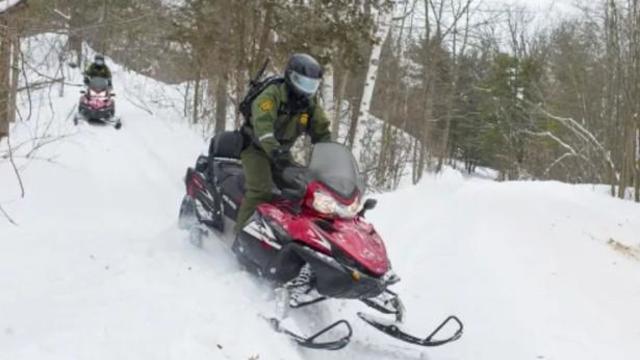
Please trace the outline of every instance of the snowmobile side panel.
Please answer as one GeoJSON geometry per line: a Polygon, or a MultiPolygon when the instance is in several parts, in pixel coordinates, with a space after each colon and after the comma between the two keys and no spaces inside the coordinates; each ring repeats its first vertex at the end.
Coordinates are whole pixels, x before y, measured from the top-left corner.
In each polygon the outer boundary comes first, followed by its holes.
{"type": "Polygon", "coordinates": [[[188,168],[185,180],[187,191],[187,195],[194,199],[195,205],[195,211],[198,221],[219,231],[224,231],[224,223],[221,208],[221,202],[218,193],[213,190],[203,174],[192,168],[188,168]]]}
{"type": "Polygon", "coordinates": [[[374,297],[380,294],[386,289],[387,283],[383,278],[371,276],[356,269],[340,263],[332,257],[295,242],[290,239],[285,231],[279,228],[273,221],[265,220],[259,211],[238,235],[233,245],[233,250],[243,263],[264,277],[282,282],[287,281],[296,276],[302,266],[306,261],[310,264],[316,277],[315,286],[319,293],[325,296],[341,298],[365,298],[374,297]]]}
{"type": "Polygon", "coordinates": [[[291,279],[297,275],[304,264],[303,259],[299,256],[298,245],[288,239],[280,237],[284,234],[276,234],[268,224],[264,224],[262,218],[259,214],[255,214],[254,216],[241,232],[237,235],[232,247],[232,249],[238,258],[251,270],[266,278],[281,282],[285,282],[291,279]]]}

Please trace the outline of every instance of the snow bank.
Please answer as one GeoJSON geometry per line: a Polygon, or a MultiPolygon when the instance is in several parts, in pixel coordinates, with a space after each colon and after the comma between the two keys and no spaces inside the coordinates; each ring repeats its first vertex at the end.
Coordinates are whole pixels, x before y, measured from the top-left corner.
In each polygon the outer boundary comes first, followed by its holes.
{"type": "Polygon", "coordinates": [[[410,295],[406,303],[408,310],[419,310],[422,321],[431,321],[437,314],[458,313],[466,324],[466,334],[460,342],[431,352],[432,358],[483,359],[633,359],[640,349],[639,310],[636,305],[640,300],[640,259],[616,244],[623,244],[636,253],[640,248],[640,206],[631,202],[614,199],[581,186],[573,186],[557,182],[494,182],[478,180],[462,180],[450,173],[441,177],[429,176],[416,187],[379,197],[382,209],[372,212],[371,217],[388,241],[391,255],[398,273],[405,276],[399,290],[410,295]]]}

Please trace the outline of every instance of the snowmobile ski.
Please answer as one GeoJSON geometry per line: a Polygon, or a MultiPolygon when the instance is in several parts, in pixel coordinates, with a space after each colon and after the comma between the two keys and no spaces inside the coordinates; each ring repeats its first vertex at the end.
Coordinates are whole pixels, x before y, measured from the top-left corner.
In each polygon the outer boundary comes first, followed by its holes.
{"type": "Polygon", "coordinates": [[[396,321],[401,322],[403,321],[404,311],[405,311],[404,306],[399,298],[398,294],[388,289],[386,289],[383,293],[376,297],[372,298],[366,298],[360,299],[364,304],[384,314],[391,314],[395,315],[396,321]]]}
{"type": "Polygon", "coordinates": [[[287,329],[281,323],[281,321],[275,318],[266,318],[277,332],[287,335],[289,337],[301,346],[312,349],[331,350],[340,350],[349,344],[353,332],[350,324],[345,320],[339,320],[327,326],[309,337],[305,337],[287,329]],[[334,340],[324,341],[317,341],[318,338],[332,330],[341,326],[346,329],[346,335],[334,340]]]}
{"type": "Polygon", "coordinates": [[[88,119],[84,116],[80,114],[76,114],[73,118],[73,122],[75,126],[77,126],[81,120],[88,123],[93,122],[99,122],[113,126],[116,130],[120,130],[122,127],[122,122],[120,118],[120,117],[109,118],[99,119],[93,120],[95,119],[88,119]]]}
{"type": "Polygon", "coordinates": [[[120,118],[118,117],[113,123],[113,125],[116,130],[120,130],[122,126],[122,122],[120,118]]]}
{"type": "Polygon", "coordinates": [[[368,314],[358,312],[358,316],[365,322],[386,334],[392,337],[405,342],[426,347],[431,347],[440,346],[457,340],[463,335],[463,323],[455,316],[450,316],[443,321],[439,326],[426,337],[422,339],[409,334],[401,330],[400,325],[397,321],[391,321],[368,314]],[[447,338],[443,339],[434,339],[448,323],[456,323],[457,329],[454,334],[447,338]]]}

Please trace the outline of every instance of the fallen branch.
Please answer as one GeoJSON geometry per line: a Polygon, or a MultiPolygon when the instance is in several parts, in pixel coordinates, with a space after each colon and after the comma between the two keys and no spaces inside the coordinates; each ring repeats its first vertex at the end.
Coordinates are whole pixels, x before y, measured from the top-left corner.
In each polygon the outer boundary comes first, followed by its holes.
{"type": "MultiPolygon", "coordinates": [[[[64,78],[60,78],[56,79],[51,80],[34,83],[18,88],[17,91],[20,92],[27,90],[31,91],[46,87],[46,86],[51,85],[57,83],[62,83],[64,82],[64,78]]],[[[70,85],[75,85],[73,84],[67,84],[70,85]]]]}
{"type": "MultiPolygon", "coordinates": [[[[24,158],[33,158],[34,155],[36,151],[44,146],[69,137],[72,135],[68,134],[63,134],[65,135],[61,135],[54,137],[49,137],[44,140],[39,142],[34,145],[30,151],[25,154],[24,158]]],[[[41,139],[45,139],[46,138],[41,138],[41,139]]]]}
{"type": "Polygon", "coordinates": [[[150,115],[154,115],[153,111],[150,108],[150,107],[145,104],[144,100],[141,99],[136,97],[135,102],[133,99],[134,95],[126,96],[126,100],[128,100],[130,104],[134,105],[134,106],[150,115]]]}
{"type": "Polygon", "coordinates": [[[11,217],[2,207],[1,203],[0,205],[0,211],[4,216],[12,225],[17,226],[19,225],[11,218],[11,217]]]}
{"type": "Polygon", "coordinates": [[[14,160],[13,153],[10,140],[11,137],[8,133],[7,137],[8,155],[9,161],[12,166],[14,172],[18,181],[20,187],[21,193],[21,198],[24,198],[25,194],[25,191],[23,182],[14,160]]]}

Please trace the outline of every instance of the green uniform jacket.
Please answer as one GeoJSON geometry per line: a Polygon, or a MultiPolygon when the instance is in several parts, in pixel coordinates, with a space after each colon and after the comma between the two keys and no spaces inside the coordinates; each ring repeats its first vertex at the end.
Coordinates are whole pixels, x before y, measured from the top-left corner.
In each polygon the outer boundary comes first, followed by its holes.
{"type": "Polygon", "coordinates": [[[287,83],[269,85],[253,102],[251,114],[252,135],[255,140],[270,158],[273,150],[282,147],[289,149],[300,135],[305,132],[311,137],[312,143],[331,141],[330,124],[324,111],[315,98],[310,101],[310,105],[307,109],[294,113],[289,113],[287,105],[287,83]]]}
{"type": "Polygon", "coordinates": [[[99,66],[94,63],[92,63],[85,71],[85,75],[89,77],[101,77],[109,79],[113,78],[109,68],[105,65],[103,66],[99,66]]]}

